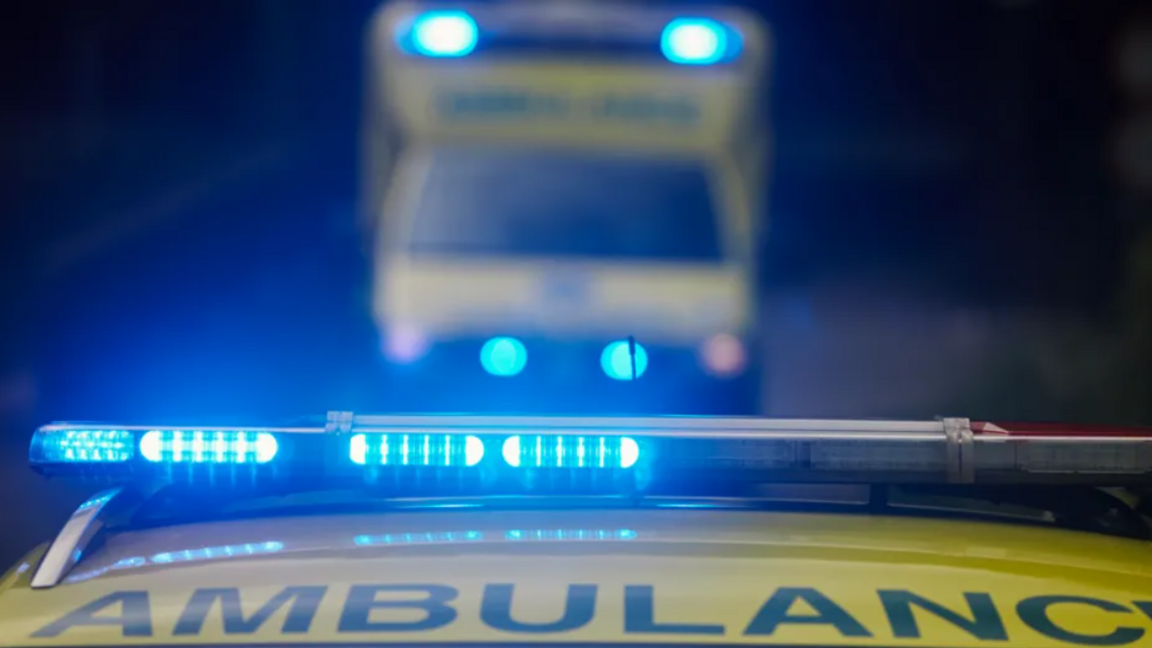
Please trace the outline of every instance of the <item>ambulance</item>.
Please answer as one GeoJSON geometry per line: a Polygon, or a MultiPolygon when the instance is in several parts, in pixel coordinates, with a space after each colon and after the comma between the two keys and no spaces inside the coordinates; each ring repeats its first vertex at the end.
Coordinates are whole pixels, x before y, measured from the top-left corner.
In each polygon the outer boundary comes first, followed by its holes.
{"type": "Polygon", "coordinates": [[[1152,479],[1152,430],[980,423],[958,418],[921,421],[785,420],[711,417],[371,416],[335,412],[299,427],[202,428],[61,423],[43,426],[31,438],[30,465],[46,477],[92,484],[94,495],[79,505],[54,538],[31,550],[0,578],[0,647],[202,646],[457,647],[717,646],[991,648],[1146,646],[1152,641],[1152,539],[1146,496],[1152,479]]]}
{"type": "Polygon", "coordinates": [[[646,8],[637,4],[541,1],[474,4],[391,3],[379,11],[369,26],[364,124],[364,215],[371,241],[373,318],[380,335],[380,355],[417,411],[450,398],[454,408],[490,406],[505,412],[510,398],[524,407],[556,408],[558,395],[574,395],[560,407],[592,402],[596,412],[621,408],[657,412],[754,414],[761,408],[756,284],[759,244],[763,235],[769,131],[762,101],[771,40],[755,16],[732,8],[646,8]],[[437,387],[446,379],[458,386],[449,393],[437,387]]]}

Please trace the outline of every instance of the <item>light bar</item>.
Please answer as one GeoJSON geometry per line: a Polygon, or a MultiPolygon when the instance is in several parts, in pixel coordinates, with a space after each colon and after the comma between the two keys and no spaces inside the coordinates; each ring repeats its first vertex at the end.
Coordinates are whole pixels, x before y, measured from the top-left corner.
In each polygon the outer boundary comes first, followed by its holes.
{"type": "Polygon", "coordinates": [[[30,447],[31,464],[39,473],[114,481],[196,479],[205,474],[227,487],[281,479],[347,483],[351,480],[417,497],[451,488],[476,496],[534,491],[583,493],[580,488],[704,496],[703,490],[777,482],[888,483],[1152,485],[1152,429],[999,425],[958,419],[916,422],[888,421],[783,420],[753,418],[649,417],[355,416],[349,413],[332,413],[326,426],[293,428],[192,428],[78,424],[54,424],[37,429],[30,447]],[[246,479],[219,479],[232,474],[246,479]]]}

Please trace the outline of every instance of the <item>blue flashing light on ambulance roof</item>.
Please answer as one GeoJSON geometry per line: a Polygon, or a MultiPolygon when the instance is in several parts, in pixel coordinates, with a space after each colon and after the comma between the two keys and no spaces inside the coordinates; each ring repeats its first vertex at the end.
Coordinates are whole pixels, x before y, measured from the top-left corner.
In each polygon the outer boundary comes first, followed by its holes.
{"type": "Polygon", "coordinates": [[[633,372],[633,361],[632,352],[629,347],[629,342],[625,340],[613,342],[606,346],[601,355],[601,366],[606,375],[613,379],[623,381],[641,377],[646,371],[648,364],[648,353],[641,344],[633,342],[635,354],[635,367],[633,372]]]}
{"type": "Polygon", "coordinates": [[[480,355],[481,363],[486,372],[494,376],[507,377],[517,375],[525,368],[527,361],[527,352],[525,346],[519,340],[509,337],[497,337],[489,340],[483,345],[480,355]]]}
{"type": "Polygon", "coordinates": [[[358,465],[401,466],[471,467],[478,464],[484,457],[484,443],[474,435],[382,433],[384,434],[354,434],[350,441],[350,459],[358,465]]]}
{"type": "MultiPolygon", "coordinates": [[[[426,497],[449,492],[478,496],[544,492],[571,495],[700,493],[702,488],[794,480],[811,481],[966,483],[1068,482],[1087,475],[1152,484],[1152,455],[1133,469],[1132,447],[1152,445],[1152,433],[1051,431],[1046,428],[1005,433],[1002,427],[960,419],[929,421],[823,421],[688,417],[359,416],[333,411],[324,426],[308,427],[202,429],[143,426],[56,424],[37,429],[30,448],[31,465],[42,474],[95,480],[103,484],[174,483],[206,479],[219,488],[304,484],[319,488],[362,478],[369,487],[386,489],[394,496],[426,497]],[[60,450],[80,432],[88,439],[117,438],[121,444],[117,453],[104,452],[80,464],[60,450]],[[251,480],[218,479],[222,476],[251,475],[251,480]],[[952,452],[958,443],[965,443],[966,453],[952,452]]],[[[85,510],[95,515],[116,497],[99,496],[85,510]]]]}
{"type": "Polygon", "coordinates": [[[434,11],[422,14],[413,21],[406,38],[402,38],[402,44],[406,41],[415,52],[425,56],[439,58],[456,58],[466,56],[474,50],[477,44],[479,35],[475,20],[464,11],[434,11]]]}
{"type": "Polygon", "coordinates": [[[727,27],[714,20],[702,18],[679,18],[669,23],[663,31],[661,38],[661,48],[665,57],[672,63],[687,65],[711,65],[732,57],[738,53],[738,41],[727,27]]]}
{"type": "Polygon", "coordinates": [[[519,435],[506,438],[502,447],[502,457],[510,467],[630,469],[637,463],[640,455],[639,445],[634,439],[626,437],[549,435],[519,435]]]}
{"type": "MultiPolygon", "coordinates": [[[[1149,486],[1152,479],[1152,429],[1004,425],[953,418],[928,421],[802,420],[702,417],[356,416],[349,412],[330,412],[324,425],[279,428],[199,430],[138,426],[46,425],[35,432],[30,453],[32,466],[42,474],[116,483],[78,508],[26,578],[29,589],[49,589],[67,581],[70,572],[86,557],[111,517],[138,511],[169,485],[174,498],[186,495],[228,505],[231,497],[298,495],[311,507],[316,491],[348,489],[350,477],[362,476],[369,492],[352,494],[349,504],[402,508],[446,505],[462,494],[466,504],[488,507],[567,506],[593,496],[612,506],[659,508],[683,500],[722,499],[755,508],[769,483],[812,483],[889,486],[893,484],[956,485],[1149,486]],[[87,438],[102,439],[105,431],[121,441],[132,440],[133,456],[124,462],[101,452],[102,471],[90,462],[78,464],[58,452],[78,432],[87,432],[87,438]],[[205,475],[205,470],[144,470],[159,465],[194,467],[198,447],[203,462],[213,456],[244,457],[242,464],[204,465],[252,478],[237,480],[211,478],[207,489],[184,489],[179,482],[205,475]],[[256,469],[258,460],[270,461],[277,448],[284,448],[271,470],[256,469]],[[406,443],[410,465],[394,465],[392,457],[403,456],[406,443]],[[410,466],[413,456],[429,464],[410,466]],[[398,479],[379,479],[385,471],[398,479]]],[[[224,558],[238,546],[266,552],[278,552],[284,545],[269,541],[263,545],[229,545],[222,550],[157,553],[148,563],[224,558]]],[[[1133,509],[1135,523],[1114,532],[1146,542],[1152,531],[1133,509]]],[[[142,558],[126,556],[106,568],[142,566],[142,558]]],[[[97,577],[105,567],[89,566],[90,571],[71,574],[78,579],[97,577]]],[[[357,544],[374,544],[372,536],[357,536],[357,544]]],[[[1110,521],[1099,528],[1112,529],[1114,508],[1107,508],[1110,521]]],[[[513,540],[527,537],[511,528],[513,540]]],[[[1083,531],[1078,520],[1067,525],[1083,531]]]]}
{"type": "Polygon", "coordinates": [[[125,430],[74,429],[64,431],[59,434],[43,437],[37,437],[39,444],[34,442],[32,450],[33,460],[39,455],[45,462],[56,463],[116,463],[130,461],[134,454],[134,440],[132,434],[125,430]]]}
{"type": "Polygon", "coordinates": [[[264,464],[272,460],[278,452],[278,443],[273,435],[268,432],[179,430],[152,430],[144,433],[139,445],[141,454],[148,462],[157,463],[264,464]]]}

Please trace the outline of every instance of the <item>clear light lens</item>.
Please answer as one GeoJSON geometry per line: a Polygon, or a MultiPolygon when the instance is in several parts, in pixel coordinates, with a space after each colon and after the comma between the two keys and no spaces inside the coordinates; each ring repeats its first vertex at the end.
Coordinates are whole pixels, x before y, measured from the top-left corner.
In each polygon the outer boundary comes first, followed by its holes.
{"type": "Polygon", "coordinates": [[[354,434],[350,441],[350,457],[353,462],[360,465],[387,466],[469,467],[477,465],[484,457],[484,445],[480,438],[470,435],[428,434],[407,434],[389,433],[385,434],[354,434]]]}
{"type": "Polygon", "coordinates": [[[527,361],[527,354],[525,346],[518,339],[507,337],[497,337],[487,341],[481,349],[480,358],[483,368],[491,375],[504,377],[513,376],[520,373],[525,368],[527,361]]]}
{"type": "Polygon", "coordinates": [[[502,455],[506,463],[512,467],[612,469],[626,469],[636,465],[640,455],[640,447],[631,437],[538,435],[511,436],[505,440],[502,449],[502,455]]]}
{"type": "Polygon", "coordinates": [[[140,441],[140,452],[145,459],[154,463],[254,464],[263,464],[272,460],[278,452],[278,443],[274,435],[266,432],[214,431],[153,430],[146,433],[140,441]]]}
{"type": "MultiPolygon", "coordinates": [[[[627,341],[615,341],[606,346],[601,356],[601,366],[607,376],[616,380],[633,380],[632,358],[627,341]]],[[[648,354],[642,345],[635,343],[635,377],[639,379],[645,372],[648,365],[648,354]]]]}
{"type": "Polygon", "coordinates": [[[134,454],[134,442],[132,434],[125,430],[94,430],[65,430],[37,433],[33,444],[31,460],[35,463],[118,463],[130,461],[134,454]]]}
{"type": "Polygon", "coordinates": [[[433,57],[463,57],[475,50],[478,39],[478,28],[472,17],[465,12],[457,11],[438,11],[423,14],[414,21],[411,28],[411,42],[414,49],[422,55],[433,57]]]}
{"type": "Polygon", "coordinates": [[[728,53],[729,45],[728,30],[718,22],[708,19],[682,18],[670,22],[662,32],[661,47],[666,58],[673,63],[691,65],[709,65],[723,60],[728,53]]]}

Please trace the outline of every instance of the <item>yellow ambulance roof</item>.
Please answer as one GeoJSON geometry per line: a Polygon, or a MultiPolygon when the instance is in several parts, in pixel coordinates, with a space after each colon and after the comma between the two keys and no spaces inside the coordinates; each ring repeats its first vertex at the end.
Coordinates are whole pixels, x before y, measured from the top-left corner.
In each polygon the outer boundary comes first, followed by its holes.
{"type": "Polygon", "coordinates": [[[1106,645],[1139,644],[1152,627],[1152,564],[1148,542],[1017,524],[886,516],[687,509],[505,511],[436,508],[427,511],[253,519],[114,532],[55,588],[30,589],[29,579],[37,552],[11,571],[0,585],[0,646],[192,645],[571,644],[721,644],[932,647],[1106,645]]]}

